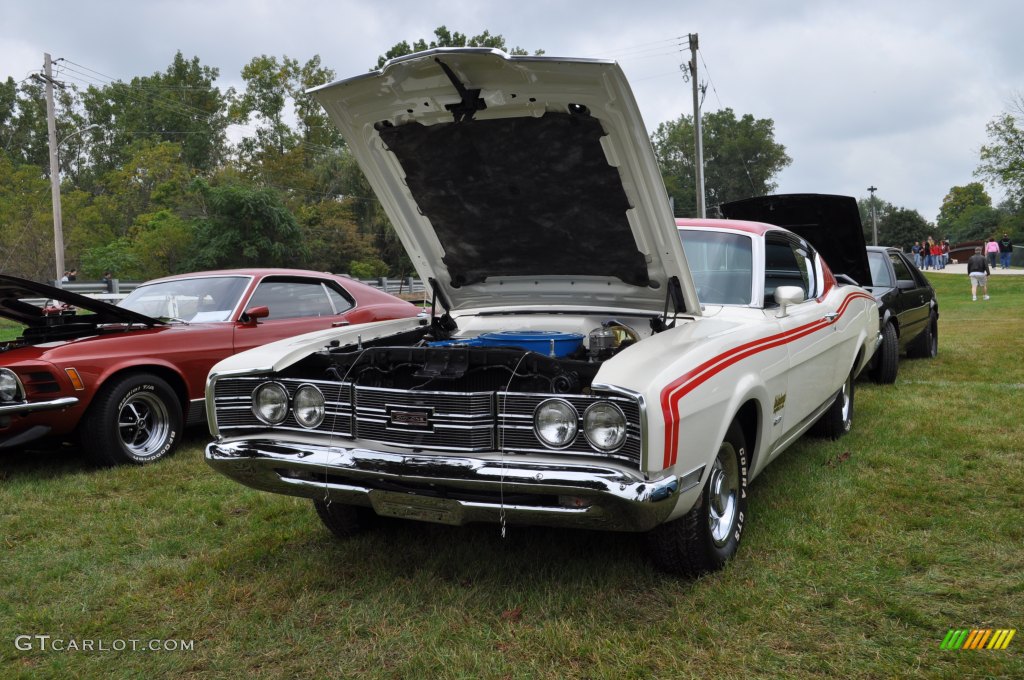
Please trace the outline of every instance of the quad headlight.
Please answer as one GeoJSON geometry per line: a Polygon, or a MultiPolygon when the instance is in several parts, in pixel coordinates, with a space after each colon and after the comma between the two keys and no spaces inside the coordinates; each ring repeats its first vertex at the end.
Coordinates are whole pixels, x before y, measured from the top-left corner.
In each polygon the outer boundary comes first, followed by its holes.
{"type": "Polygon", "coordinates": [[[562,399],[549,399],[542,402],[534,412],[534,429],[539,439],[545,444],[554,448],[562,448],[571,444],[577,435],[579,417],[575,408],[568,402],[562,399]]]}
{"type": "Polygon", "coordinates": [[[621,447],[625,441],[627,425],[626,418],[622,410],[614,403],[599,401],[589,406],[583,416],[584,433],[589,443],[595,448],[604,452],[612,452],[621,447]]]}
{"type": "Polygon", "coordinates": [[[257,386],[252,395],[252,410],[257,419],[268,425],[277,425],[283,422],[287,416],[289,403],[287,391],[284,386],[276,382],[267,382],[257,386]]]}
{"type": "Polygon", "coordinates": [[[0,370],[0,401],[5,402],[15,401],[21,399],[21,393],[20,382],[15,373],[9,369],[4,368],[0,370]]]}
{"type": "Polygon", "coordinates": [[[319,389],[312,385],[307,384],[299,387],[293,398],[293,414],[297,422],[305,428],[315,428],[323,422],[325,415],[325,398],[319,389]]]}

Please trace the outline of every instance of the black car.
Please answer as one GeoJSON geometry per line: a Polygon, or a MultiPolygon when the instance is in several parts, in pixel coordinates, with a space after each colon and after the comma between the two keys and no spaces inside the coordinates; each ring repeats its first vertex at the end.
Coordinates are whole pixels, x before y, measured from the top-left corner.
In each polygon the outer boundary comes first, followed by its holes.
{"type": "Polygon", "coordinates": [[[896,379],[900,354],[904,352],[911,358],[933,358],[938,353],[938,325],[939,309],[934,290],[926,278],[900,249],[891,247],[869,246],[867,250],[871,279],[871,290],[879,301],[881,342],[869,368],[869,375],[876,383],[893,383],[896,379]]]}

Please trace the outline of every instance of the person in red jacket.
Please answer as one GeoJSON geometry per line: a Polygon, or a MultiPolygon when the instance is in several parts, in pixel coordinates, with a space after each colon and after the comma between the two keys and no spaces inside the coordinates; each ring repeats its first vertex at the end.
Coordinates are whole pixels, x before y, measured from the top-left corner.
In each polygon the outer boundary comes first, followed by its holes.
{"type": "Polygon", "coordinates": [[[941,247],[938,242],[931,241],[930,246],[934,269],[938,270],[943,268],[942,263],[942,252],[941,247]]]}

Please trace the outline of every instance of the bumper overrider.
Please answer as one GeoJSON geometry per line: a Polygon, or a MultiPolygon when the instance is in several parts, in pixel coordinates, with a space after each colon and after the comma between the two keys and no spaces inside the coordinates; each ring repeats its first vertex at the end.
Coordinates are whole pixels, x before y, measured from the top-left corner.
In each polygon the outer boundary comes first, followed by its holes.
{"type": "Polygon", "coordinates": [[[671,475],[653,481],[614,465],[573,462],[558,463],[529,461],[518,456],[402,453],[333,446],[318,442],[254,439],[214,442],[206,447],[206,460],[215,470],[249,487],[272,492],[373,508],[378,515],[457,525],[475,522],[489,522],[645,532],[663,522],[674,509],[679,494],[696,485],[703,470],[696,470],[684,479],[671,475]]]}

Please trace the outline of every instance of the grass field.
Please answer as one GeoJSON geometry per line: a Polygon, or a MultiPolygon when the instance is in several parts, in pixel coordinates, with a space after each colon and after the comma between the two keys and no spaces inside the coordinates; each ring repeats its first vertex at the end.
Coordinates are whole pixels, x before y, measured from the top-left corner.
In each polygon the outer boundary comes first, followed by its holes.
{"type": "Polygon", "coordinates": [[[196,431],[176,457],[147,469],[91,469],[70,448],[44,452],[0,453],[0,678],[83,677],[654,678],[683,677],[890,678],[1024,677],[1024,631],[1003,651],[942,651],[939,644],[950,628],[1024,628],[1024,360],[1024,277],[995,277],[991,301],[971,303],[966,276],[934,274],[941,307],[939,357],[933,361],[902,361],[896,386],[857,385],[854,432],[836,443],[804,438],[753,483],[747,532],[738,558],[722,572],[691,582],[668,577],[651,568],[637,535],[512,528],[504,540],[492,526],[461,528],[391,522],[345,543],[331,538],[306,502],[249,490],[212,472],[201,459],[205,433],[196,431]],[[177,651],[131,651],[131,640],[164,640],[177,651]],[[54,651],[23,635],[50,635],[61,647],[78,646],[79,651],[54,651]]]}

